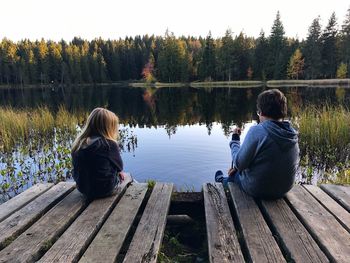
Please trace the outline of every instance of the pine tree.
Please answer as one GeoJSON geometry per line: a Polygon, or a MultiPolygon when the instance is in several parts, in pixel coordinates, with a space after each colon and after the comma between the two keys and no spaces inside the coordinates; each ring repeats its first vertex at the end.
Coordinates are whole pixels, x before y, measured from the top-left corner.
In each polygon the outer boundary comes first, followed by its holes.
{"type": "Polygon", "coordinates": [[[259,37],[256,41],[256,45],[254,53],[253,71],[253,75],[255,79],[264,80],[266,79],[266,71],[268,55],[268,41],[265,37],[265,34],[263,30],[260,33],[259,37]]]}
{"type": "Polygon", "coordinates": [[[204,80],[208,80],[210,81],[214,79],[216,75],[215,72],[217,60],[216,61],[215,47],[214,40],[211,35],[210,31],[205,41],[205,44],[200,65],[199,66],[199,74],[201,79],[204,80]]]}
{"type": "Polygon", "coordinates": [[[337,39],[337,23],[335,13],[333,12],[329,20],[328,24],[324,30],[321,37],[322,48],[321,52],[322,60],[322,71],[323,77],[328,78],[334,78],[336,74],[337,66],[337,48],[336,43],[337,39]]]}
{"type": "Polygon", "coordinates": [[[231,81],[233,73],[233,69],[235,64],[234,47],[234,41],[232,37],[232,31],[230,30],[226,30],[225,36],[221,39],[221,45],[218,51],[218,73],[221,77],[222,80],[226,80],[231,81]]]}
{"type": "Polygon", "coordinates": [[[344,21],[342,25],[341,33],[340,38],[341,42],[340,43],[340,59],[347,67],[347,75],[350,76],[350,7],[347,11],[347,13],[344,21]]]}
{"type": "Polygon", "coordinates": [[[281,21],[280,14],[278,10],[274,23],[271,30],[271,34],[269,38],[269,52],[268,61],[267,74],[267,78],[272,79],[280,79],[284,78],[288,61],[284,61],[284,53],[286,45],[286,40],[284,36],[285,33],[283,25],[281,21]]]}
{"type": "Polygon", "coordinates": [[[313,21],[310,27],[309,26],[308,34],[303,51],[304,56],[305,60],[305,75],[307,79],[313,79],[320,78],[322,73],[322,69],[321,46],[321,32],[320,17],[316,17],[313,21]]]}
{"type": "Polygon", "coordinates": [[[180,81],[185,82],[188,80],[189,74],[189,67],[188,54],[186,49],[186,43],[182,40],[175,38],[174,34],[167,31],[165,35],[164,43],[162,48],[159,53],[158,60],[158,73],[160,81],[171,82],[176,82],[180,81]]]}

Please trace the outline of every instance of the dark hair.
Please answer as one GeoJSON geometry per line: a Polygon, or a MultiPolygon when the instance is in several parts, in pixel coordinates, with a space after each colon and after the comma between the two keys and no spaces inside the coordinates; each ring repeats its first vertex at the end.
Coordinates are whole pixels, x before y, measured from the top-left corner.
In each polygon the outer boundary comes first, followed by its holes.
{"type": "Polygon", "coordinates": [[[280,90],[276,89],[270,89],[272,90],[267,90],[259,94],[257,101],[257,108],[260,113],[264,116],[277,120],[286,117],[287,113],[287,100],[283,93],[280,90]]]}

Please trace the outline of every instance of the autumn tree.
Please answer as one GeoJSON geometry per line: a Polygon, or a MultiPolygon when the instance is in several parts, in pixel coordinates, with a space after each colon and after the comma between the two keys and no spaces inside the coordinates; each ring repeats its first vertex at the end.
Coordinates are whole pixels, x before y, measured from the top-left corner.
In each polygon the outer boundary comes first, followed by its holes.
{"type": "Polygon", "coordinates": [[[303,74],[304,64],[304,59],[302,58],[302,54],[299,48],[298,48],[291,57],[289,63],[287,73],[288,78],[293,79],[299,79],[299,77],[303,74]]]}
{"type": "Polygon", "coordinates": [[[347,70],[347,65],[344,63],[340,63],[340,64],[337,70],[336,74],[336,78],[341,79],[345,79],[347,76],[348,68],[347,70]]]}
{"type": "Polygon", "coordinates": [[[155,81],[154,70],[154,58],[152,54],[151,53],[149,59],[147,63],[144,67],[142,71],[142,75],[144,80],[148,83],[155,81]]]}

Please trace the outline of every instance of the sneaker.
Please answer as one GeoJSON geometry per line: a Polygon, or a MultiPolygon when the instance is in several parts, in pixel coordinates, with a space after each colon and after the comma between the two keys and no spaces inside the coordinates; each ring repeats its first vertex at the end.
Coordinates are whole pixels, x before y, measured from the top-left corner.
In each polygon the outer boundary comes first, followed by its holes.
{"type": "Polygon", "coordinates": [[[223,173],[221,170],[217,170],[219,171],[216,171],[215,176],[215,182],[217,182],[222,183],[224,178],[223,173]]]}

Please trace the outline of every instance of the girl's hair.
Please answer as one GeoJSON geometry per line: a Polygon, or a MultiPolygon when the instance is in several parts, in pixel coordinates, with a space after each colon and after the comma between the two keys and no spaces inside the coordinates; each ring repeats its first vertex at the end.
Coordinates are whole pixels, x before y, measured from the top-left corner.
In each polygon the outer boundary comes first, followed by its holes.
{"type": "Polygon", "coordinates": [[[81,132],[77,137],[73,143],[72,149],[72,153],[78,151],[82,145],[86,143],[88,138],[94,136],[100,136],[106,139],[113,140],[117,140],[118,136],[118,131],[119,121],[117,116],[112,112],[106,109],[102,108],[95,108],[90,114],[85,125],[84,126],[81,132]]]}

